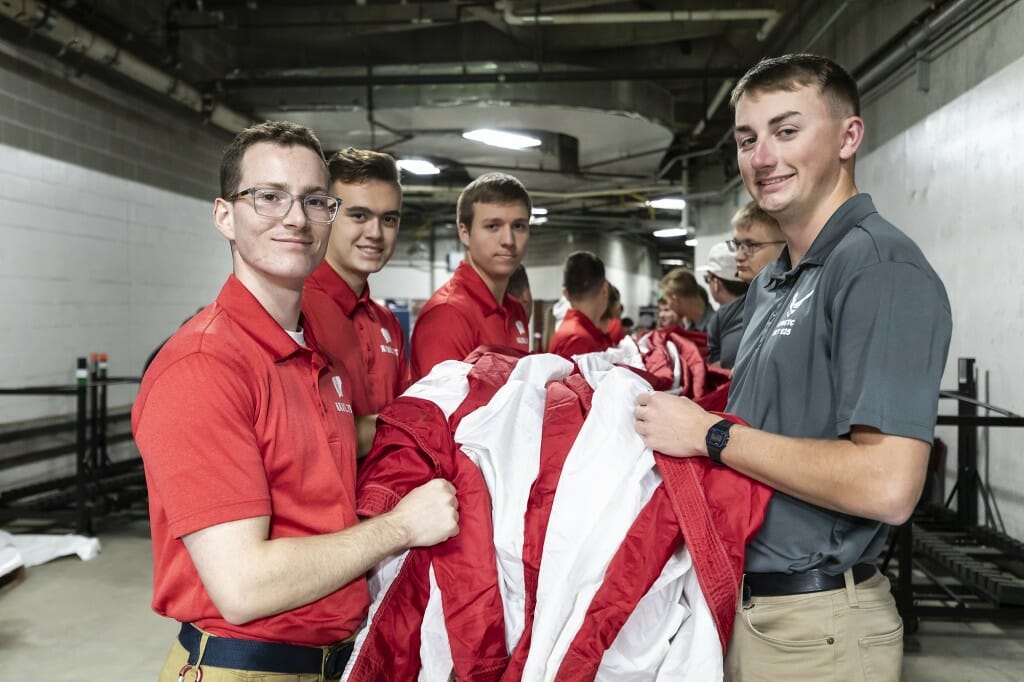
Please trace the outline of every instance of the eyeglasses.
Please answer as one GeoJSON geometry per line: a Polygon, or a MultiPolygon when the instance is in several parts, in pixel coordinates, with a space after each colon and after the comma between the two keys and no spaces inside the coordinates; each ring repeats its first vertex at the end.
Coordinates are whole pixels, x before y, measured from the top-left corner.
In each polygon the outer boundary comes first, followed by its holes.
{"type": "Polygon", "coordinates": [[[304,214],[310,221],[322,223],[332,223],[335,218],[341,204],[341,199],[325,194],[316,193],[303,195],[294,195],[282,189],[271,188],[251,187],[224,198],[228,201],[234,201],[248,195],[252,198],[254,211],[259,215],[272,218],[281,218],[287,215],[291,209],[295,200],[300,200],[304,214]]]}
{"type": "Polygon", "coordinates": [[[742,240],[730,239],[725,242],[732,253],[740,252],[750,255],[765,246],[769,245],[786,244],[785,240],[759,242],[750,240],[742,240]]]}

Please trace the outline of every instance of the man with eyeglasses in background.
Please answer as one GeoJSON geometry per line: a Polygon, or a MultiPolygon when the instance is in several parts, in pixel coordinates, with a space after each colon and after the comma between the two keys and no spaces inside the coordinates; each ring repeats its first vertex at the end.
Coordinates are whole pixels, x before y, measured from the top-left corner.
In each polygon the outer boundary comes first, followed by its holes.
{"type": "Polygon", "coordinates": [[[785,244],[785,239],[776,219],[760,208],[752,199],[735,214],[731,221],[734,229],[734,238],[726,242],[730,251],[734,252],[739,279],[749,284],[765,266],[778,259],[785,244]]]}
{"type": "Polygon", "coordinates": [[[328,193],[328,175],[319,141],[308,128],[285,122],[267,122],[242,131],[226,150],[222,160],[220,197],[214,201],[213,223],[231,245],[233,271],[215,301],[191,319],[162,348],[144,377],[132,414],[133,433],[145,463],[154,558],[154,610],[183,624],[159,675],[160,682],[239,679],[243,672],[261,671],[261,679],[310,682],[339,679],[370,602],[365,573],[383,558],[410,547],[433,545],[458,533],[457,507],[451,483],[438,479],[410,492],[391,512],[360,523],[355,514],[355,429],[344,367],[333,367],[317,349],[318,330],[300,314],[303,281],[321,263],[340,201],[328,193]]]}
{"type": "Polygon", "coordinates": [[[333,225],[325,260],[306,281],[303,299],[303,312],[321,330],[320,347],[335,364],[343,364],[352,382],[350,390],[358,435],[358,452],[361,457],[369,451],[375,434],[377,413],[406,389],[411,380],[406,342],[399,322],[393,313],[370,297],[369,276],[381,270],[391,258],[396,245],[401,218],[402,196],[399,170],[394,159],[386,153],[349,148],[332,154],[328,162],[331,194],[342,199],[342,205],[333,225]]]}

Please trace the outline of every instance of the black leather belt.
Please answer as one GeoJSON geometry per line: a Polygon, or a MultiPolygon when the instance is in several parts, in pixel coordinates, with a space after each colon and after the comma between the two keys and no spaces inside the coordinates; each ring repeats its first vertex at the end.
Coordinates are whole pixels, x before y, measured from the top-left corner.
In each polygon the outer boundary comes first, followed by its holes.
{"type": "MultiPolygon", "coordinates": [[[[209,636],[200,665],[240,670],[293,674],[321,674],[322,669],[326,679],[336,679],[340,678],[352,652],[353,642],[347,641],[329,648],[325,661],[324,648],[209,636]]],[[[177,639],[189,654],[188,664],[194,665],[198,657],[202,632],[190,623],[183,623],[177,639]]]]}
{"type": "MultiPolygon", "coordinates": [[[[835,575],[827,574],[818,568],[800,573],[789,574],[783,573],[746,573],[744,577],[744,600],[754,596],[777,596],[812,593],[842,588],[845,584],[843,574],[835,575]]],[[[864,563],[852,567],[854,583],[860,583],[875,575],[876,569],[874,564],[864,563]]]]}

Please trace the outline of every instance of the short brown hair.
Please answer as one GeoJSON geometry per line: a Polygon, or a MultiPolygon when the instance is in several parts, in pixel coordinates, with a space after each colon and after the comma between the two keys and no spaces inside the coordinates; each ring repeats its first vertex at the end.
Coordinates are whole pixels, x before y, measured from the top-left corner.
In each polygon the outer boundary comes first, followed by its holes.
{"type": "Polygon", "coordinates": [[[704,289],[699,285],[692,271],[683,267],[677,267],[668,272],[659,282],[659,287],[666,297],[670,295],[674,295],[682,297],[690,297],[699,296],[703,298],[704,289]]]}
{"type": "Polygon", "coordinates": [[[606,280],[604,263],[597,255],[588,251],[577,251],[567,257],[564,265],[563,278],[563,284],[568,299],[573,302],[588,298],[598,293],[606,280]]]}
{"type": "Polygon", "coordinates": [[[224,151],[220,169],[220,196],[225,199],[238,192],[242,174],[241,163],[246,151],[255,144],[266,142],[286,147],[295,146],[303,146],[315,152],[322,162],[326,164],[320,142],[312,130],[304,126],[286,121],[267,121],[248,127],[239,133],[224,151]]]}
{"type": "Polygon", "coordinates": [[[756,201],[751,200],[747,204],[740,208],[732,218],[731,223],[736,230],[744,231],[749,230],[754,223],[759,223],[764,225],[771,231],[777,234],[781,240],[784,236],[778,222],[775,218],[759,207],[756,201]]]}
{"type": "Polygon", "coordinates": [[[475,203],[496,204],[502,205],[522,202],[526,208],[528,215],[532,210],[532,201],[524,185],[516,178],[507,174],[494,172],[481,175],[464,188],[458,199],[457,206],[457,224],[466,226],[467,230],[471,229],[475,203]]]}
{"type": "Polygon", "coordinates": [[[391,183],[401,188],[400,172],[394,158],[387,153],[350,147],[334,153],[328,161],[328,169],[331,182],[340,182],[344,184],[361,184],[369,180],[391,183]]]}
{"type": "Polygon", "coordinates": [[[860,100],[859,91],[855,81],[841,66],[829,59],[814,54],[791,54],[783,56],[763,59],[746,73],[733,89],[729,103],[734,110],[739,99],[745,94],[755,92],[792,91],[800,87],[815,86],[826,100],[833,115],[837,117],[860,115],[860,100]]]}

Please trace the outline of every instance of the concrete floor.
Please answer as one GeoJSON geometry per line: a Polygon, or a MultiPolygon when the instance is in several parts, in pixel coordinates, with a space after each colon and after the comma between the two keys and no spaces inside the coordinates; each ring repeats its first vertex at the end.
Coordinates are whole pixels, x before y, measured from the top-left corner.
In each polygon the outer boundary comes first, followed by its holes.
{"type": "MultiPolygon", "coordinates": [[[[34,679],[63,682],[154,680],[177,629],[177,624],[157,616],[149,608],[151,573],[148,524],[143,518],[110,520],[98,531],[103,550],[98,557],[86,563],[73,556],[26,570],[23,578],[0,588],[0,681],[34,679]]],[[[908,682],[1024,681],[1024,621],[1013,625],[923,621],[917,636],[922,651],[905,656],[903,679],[908,682]]]]}

